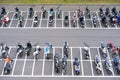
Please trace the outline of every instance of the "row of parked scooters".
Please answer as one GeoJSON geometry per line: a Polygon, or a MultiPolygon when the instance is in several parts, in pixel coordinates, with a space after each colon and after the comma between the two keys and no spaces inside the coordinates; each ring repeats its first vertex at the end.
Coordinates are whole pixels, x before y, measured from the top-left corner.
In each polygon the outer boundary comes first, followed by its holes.
{"type": "MultiPolygon", "coordinates": [[[[101,22],[104,26],[104,27],[108,27],[108,22],[110,22],[112,26],[115,26],[115,24],[120,24],[120,11],[117,11],[117,10],[114,6],[111,10],[111,12],[108,6],[105,11],[104,11],[101,6],[99,9],[99,15],[101,22]]],[[[72,26],[75,27],[77,26],[77,20],[78,20],[80,25],[84,28],[85,26],[85,19],[84,15],[85,16],[81,8],[80,7],[77,9],[77,13],[75,12],[72,17],[72,26]]],[[[42,17],[45,18],[47,17],[47,12],[49,17],[49,21],[48,25],[51,26],[55,23],[54,22],[55,13],[53,8],[50,8],[50,10],[48,13],[44,6],[41,7],[42,13],[42,17]]],[[[8,25],[10,21],[8,16],[5,14],[7,13],[4,7],[3,7],[1,11],[0,23],[2,24],[3,21],[6,27],[8,25]]],[[[15,18],[18,18],[19,22],[19,27],[23,27],[24,16],[22,14],[18,7],[16,7],[15,10],[15,18]]],[[[37,15],[34,16],[35,11],[34,10],[31,6],[29,9],[29,13],[28,17],[30,18],[34,17],[33,24],[34,22],[33,26],[35,27],[39,24],[38,23],[39,20],[37,15]]],[[[95,28],[97,25],[96,26],[97,22],[97,14],[91,15],[90,8],[89,10],[88,5],[85,9],[85,10],[89,19],[90,17],[92,20],[92,22],[95,28]]],[[[69,26],[69,24],[71,21],[69,23],[69,19],[70,20],[68,15],[67,14],[64,18],[64,24],[65,26],[69,26]]],[[[57,11],[57,17],[59,18],[61,17],[61,13],[62,11],[59,5],[56,9],[57,11]]]]}
{"type": "MultiPolygon", "coordinates": [[[[111,61],[109,57],[107,56],[110,54],[112,54],[113,60],[114,65],[116,70],[119,75],[120,73],[120,57],[119,59],[120,53],[120,49],[119,47],[115,47],[115,45],[111,42],[106,45],[102,42],[101,42],[99,50],[100,52],[100,56],[101,54],[104,59],[105,57],[104,66],[105,68],[108,73],[111,74],[113,73],[111,61]],[[110,51],[111,51],[111,53],[107,53],[110,51]]],[[[62,69],[62,73],[65,74],[67,73],[67,59],[69,56],[70,51],[69,46],[67,42],[65,42],[63,48],[63,52],[64,54],[61,62],[59,54],[55,53],[54,58],[54,68],[56,73],[60,73],[61,67],[62,69]]],[[[32,45],[29,41],[27,44],[26,42],[26,47],[24,47],[19,43],[18,42],[17,48],[16,55],[20,58],[26,55],[27,56],[29,56],[32,52],[34,57],[34,59],[38,60],[38,56],[41,52],[41,48],[37,45],[32,45]],[[33,48],[34,47],[36,48],[33,48]],[[33,52],[32,51],[33,49],[33,52]]],[[[1,42],[1,47],[0,51],[1,53],[1,57],[4,59],[8,59],[9,57],[9,61],[7,63],[6,61],[6,66],[4,68],[4,73],[7,74],[12,70],[12,61],[13,61],[9,56],[9,48],[6,44],[2,43],[1,42]]],[[[53,54],[53,50],[52,45],[51,43],[44,43],[47,45],[45,49],[45,58],[48,59],[52,59],[53,54]]],[[[100,57],[99,55],[96,55],[94,61],[95,65],[95,69],[98,74],[102,74],[102,66],[101,62],[100,57]]],[[[79,75],[81,71],[80,70],[80,61],[78,57],[75,57],[74,62],[73,60],[73,64],[74,72],[77,74],[75,75],[79,75]]],[[[84,58],[87,59],[89,59],[90,55],[89,46],[85,44],[85,47],[83,49],[84,58]]]]}

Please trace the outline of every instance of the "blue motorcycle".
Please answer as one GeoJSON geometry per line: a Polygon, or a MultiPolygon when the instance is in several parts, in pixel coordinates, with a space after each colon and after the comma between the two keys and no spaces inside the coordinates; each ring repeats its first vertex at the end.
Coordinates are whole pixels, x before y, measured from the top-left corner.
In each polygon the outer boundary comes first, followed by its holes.
{"type": "Polygon", "coordinates": [[[48,43],[45,43],[47,46],[45,50],[45,57],[46,59],[50,59],[50,55],[52,52],[52,44],[48,43]]]}

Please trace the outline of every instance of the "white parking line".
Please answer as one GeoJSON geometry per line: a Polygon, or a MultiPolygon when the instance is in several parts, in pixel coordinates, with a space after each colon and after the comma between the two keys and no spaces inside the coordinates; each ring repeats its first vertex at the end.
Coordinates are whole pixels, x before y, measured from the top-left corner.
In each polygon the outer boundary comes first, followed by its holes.
{"type": "Polygon", "coordinates": [[[15,68],[18,55],[16,52],[16,58],[15,56],[13,68],[11,74],[12,75],[13,75],[15,68]]]}
{"type": "Polygon", "coordinates": [[[43,57],[43,61],[42,72],[42,76],[44,76],[44,72],[45,60],[45,52],[46,48],[44,48],[44,52],[43,55],[44,53],[43,57]]]}
{"type": "MultiPolygon", "coordinates": [[[[77,16],[77,26],[75,27],[79,28],[79,18],[77,16]]],[[[77,11],[75,11],[76,13],[76,17],[77,15],[77,11]]]]}
{"type": "Polygon", "coordinates": [[[47,23],[47,27],[48,29],[49,19],[49,11],[48,13],[47,23]]]}
{"type": "Polygon", "coordinates": [[[56,16],[57,12],[55,10],[55,15],[54,24],[54,28],[56,28],[56,20],[57,14],[56,16]]]}
{"type": "MultiPolygon", "coordinates": [[[[72,72],[72,76],[74,76],[73,69],[73,61],[71,61],[71,68],[72,72]]],[[[73,59],[72,55],[73,53],[72,52],[72,48],[70,48],[71,54],[71,60],[73,59]]]]}
{"type": "MultiPolygon", "coordinates": [[[[93,68],[92,61],[90,61],[91,66],[92,76],[94,76],[93,68]]],[[[89,50],[90,60],[92,60],[91,57],[91,52],[89,47],[89,50]]]]}
{"type": "Polygon", "coordinates": [[[24,29],[25,27],[28,19],[29,13],[30,12],[27,12],[27,16],[24,24],[24,29]]]}
{"type": "MultiPolygon", "coordinates": [[[[5,74],[4,73],[4,69],[6,65],[6,61],[4,64],[4,67],[3,67],[1,75],[5,74]]],[[[12,47],[9,47],[8,56],[10,54],[11,48],[12,47]]],[[[5,59],[4,58],[4,60],[5,60],[5,59]]]]}
{"type": "Polygon", "coordinates": [[[54,76],[54,71],[55,73],[54,68],[54,64],[55,66],[54,62],[54,58],[55,52],[55,48],[53,48],[53,60],[52,71],[52,76],[54,76]]]}
{"type": "MultiPolygon", "coordinates": [[[[18,21],[16,27],[19,28],[19,20],[17,18],[18,21]]],[[[23,14],[22,10],[21,12],[21,16],[23,14]]]]}
{"type": "Polygon", "coordinates": [[[42,18],[42,12],[41,14],[40,21],[39,28],[41,28],[42,18]]]}
{"type": "Polygon", "coordinates": [[[90,17],[92,24],[92,28],[94,28],[92,17],[93,15],[92,16],[90,11],[90,13],[91,17],[90,17]]]}
{"type": "Polygon", "coordinates": [[[87,27],[86,24],[85,13],[86,12],[83,12],[84,22],[85,26],[84,24],[85,29],[87,27]]]}
{"type": "Polygon", "coordinates": [[[35,56],[34,58],[32,70],[32,77],[34,75],[34,71],[35,63],[35,56]]]}
{"type": "Polygon", "coordinates": [[[104,73],[102,63],[100,53],[99,48],[97,48],[97,52],[99,56],[101,65],[102,71],[102,76],[104,76],[104,73]]]}
{"type": "MultiPolygon", "coordinates": [[[[63,47],[62,49],[62,57],[63,59],[63,47]]],[[[62,71],[62,75],[63,77],[63,73],[62,71]]],[[[60,60],[62,61],[62,59],[60,60]]],[[[62,68],[62,70],[63,70],[63,69],[62,68]]]]}
{"type": "MultiPolygon", "coordinates": [[[[107,49],[107,54],[109,59],[110,59],[110,55],[108,54],[110,54],[108,50],[107,49]]],[[[114,77],[113,65],[112,66],[112,73],[114,77]]],[[[110,62],[112,65],[111,61],[110,62]]]]}
{"type": "Polygon", "coordinates": [[[69,28],[73,28],[71,26],[71,20],[70,15],[70,11],[68,12],[69,16],[69,28]]]}
{"type": "Polygon", "coordinates": [[[25,78],[42,78],[40,77],[45,78],[51,78],[49,77],[56,78],[69,78],[67,77],[74,78],[120,78],[120,76],[93,76],[89,75],[83,76],[78,76],[64,75],[65,76],[59,75],[53,75],[55,76],[47,75],[43,75],[45,76],[39,75],[33,75],[35,76],[26,75],[20,76],[22,75],[12,75],[14,76],[8,75],[2,75],[4,76],[0,75],[0,79],[2,77],[8,78],[12,77],[13,78],[17,78],[15,77],[22,78],[20,77],[25,78]]]}
{"type": "Polygon", "coordinates": [[[100,26],[100,28],[102,28],[100,19],[97,11],[96,12],[98,18],[98,22],[100,26]]]}
{"type": "Polygon", "coordinates": [[[63,11],[62,12],[62,28],[65,26],[63,25],[64,23],[63,11]]]}
{"type": "Polygon", "coordinates": [[[80,53],[81,61],[81,66],[82,76],[84,76],[84,72],[83,65],[82,54],[82,48],[78,48],[80,49],[80,53]]]}
{"type": "Polygon", "coordinates": [[[36,14],[36,10],[33,15],[32,24],[31,26],[33,29],[34,25],[34,18],[36,14]]]}
{"type": "Polygon", "coordinates": [[[11,25],[14,18],[15,12],[12,16],[12,18],[10,22],[9,27],[9,29],[11,25]]]}
{"type": "Polygon", "coordinates": [[[27,56],[27,55],[25,55],[25,57],[23,66],[22,73],[22,77],[24,74],[25,67],[27,56]]]}

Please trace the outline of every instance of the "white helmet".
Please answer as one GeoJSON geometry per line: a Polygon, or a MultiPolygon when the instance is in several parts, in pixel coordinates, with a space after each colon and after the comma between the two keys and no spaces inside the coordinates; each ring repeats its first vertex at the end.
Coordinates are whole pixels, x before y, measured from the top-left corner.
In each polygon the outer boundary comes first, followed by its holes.
{"type": "Polygon", "coordinates": [[[85,50],[88,50],[88,47],[84,47],[85,50]]]}
{"type": "Polygon", "coordinates": [[[75,17],[76,15],[74,12],[73,16],[75,17]]]}

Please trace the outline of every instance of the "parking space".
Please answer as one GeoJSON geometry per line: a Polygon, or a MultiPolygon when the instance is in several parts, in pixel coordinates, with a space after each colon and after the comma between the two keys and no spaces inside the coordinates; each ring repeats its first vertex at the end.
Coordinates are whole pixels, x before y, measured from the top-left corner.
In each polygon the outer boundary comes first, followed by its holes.
{"type": "Polygon", "coordinates": [[[47,28],[48,26],[48,20],[42,20],[41,22],[41,26],[39,27],[43,28],[41,27],[47,28]]]}
{"type": "Polygon", "coordinates": [[[83,61],[83,63],[84,75],[88,76],[92,76],[91,66],[90,61],[83,61]]]}
{"type": "Polygon", "coordinates": [[[44,75],[52,75],[52,71],[53,63],[52,61],[45,61],[44,64],[44,75]]]}
{"type": "Polygon", "coordinates": [[[31,75],[32,74],[33,62],[34,61],[26,61],[26,63],[24,69],[24,74],[22,75],[31,75]]]}
{"type": "Polygon", "coordinates": [[[62,27],[62,20],[58,20],[60,19],[56,20],[56,25],[57,23],[56,27],[62,27]]]}
{"type": "Polygon", "coordinates": [[[17,60],[16,63],[14,71],[13,70],[13,75],[22,75],[23,67],[24,61],[17,60]]]}

